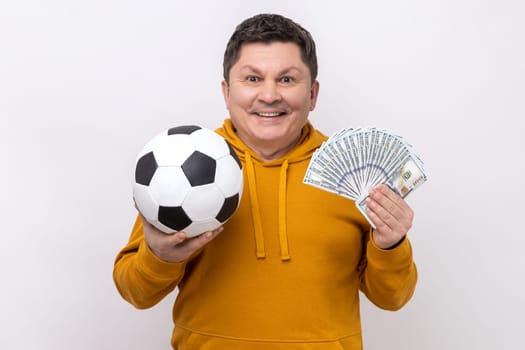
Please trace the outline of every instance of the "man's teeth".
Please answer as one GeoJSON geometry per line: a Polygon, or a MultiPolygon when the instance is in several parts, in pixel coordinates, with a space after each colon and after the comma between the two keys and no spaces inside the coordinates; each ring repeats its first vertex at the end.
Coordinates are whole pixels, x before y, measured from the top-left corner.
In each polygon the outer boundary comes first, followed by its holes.
{"type": "Polygon", "coordinates": [[[260,112],[256,114],[263,117],[275,117],[280,115],[283,113],[278,112],[270,113],[266,113],[260,112]]]}

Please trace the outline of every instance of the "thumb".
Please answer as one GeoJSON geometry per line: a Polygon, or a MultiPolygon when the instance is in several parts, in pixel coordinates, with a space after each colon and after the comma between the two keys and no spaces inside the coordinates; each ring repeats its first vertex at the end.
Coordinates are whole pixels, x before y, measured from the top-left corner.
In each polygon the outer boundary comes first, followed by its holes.
{"type": "Polygon", "coordinates": [[[171,243],[174,245],[178,245],[182,243],[188,239],[188,238],[185,232],[181,231],[174,233],[171,238],[171,243]]]}

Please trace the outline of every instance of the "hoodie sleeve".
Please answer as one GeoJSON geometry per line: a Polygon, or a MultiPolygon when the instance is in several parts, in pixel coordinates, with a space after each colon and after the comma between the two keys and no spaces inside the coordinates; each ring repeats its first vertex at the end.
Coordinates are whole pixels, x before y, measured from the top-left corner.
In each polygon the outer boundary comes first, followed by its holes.
{"type": "Polygon", "coordinates": [[[366,235],[368,237],[365,243],[366,249],[360,264],[361,286],[362,291],[372,303],[383,309],[390,310],[397,310],[404,306],[411,298],[414,292],[417,280],[417,270],[413,258],[411,244],[406,236],[402,242],[393,249],[388,250],[382,249],[376,246],[371,238],[372,232],[366,235]]]}
{"type": "Polygon", "coordinates": [[[118,291],[123,298],[139,309],[144,309],[149,308],[155,305],[174,289],[183,277],[185,268],[186,262],[176,263],[172,263],[164,261],[155,256],[148,246],[144,238],[143,231],[142,222],[139,216],[138,216],[132,230],[130,238],[126,246],[117,255],[114,265],[113,276],[114,282],[118,291]]]}

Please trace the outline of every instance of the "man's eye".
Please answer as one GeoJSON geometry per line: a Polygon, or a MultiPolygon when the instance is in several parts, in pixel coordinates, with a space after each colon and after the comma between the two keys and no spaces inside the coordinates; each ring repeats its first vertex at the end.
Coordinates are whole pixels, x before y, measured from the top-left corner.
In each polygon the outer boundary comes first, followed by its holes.
{"type": "Polygon", "coordinates": [[[293,82],[293,78],[288,76],[284,76],[286,77],[283,77],[280,79],[282,83],[289,83],[293,82]]]}
{"type": "Polygon", "coordinates": [[[259,78],[255,76],[248,76],[247,79],[247,81],[252,82],[258,82],[259,80],[259,78]]]}

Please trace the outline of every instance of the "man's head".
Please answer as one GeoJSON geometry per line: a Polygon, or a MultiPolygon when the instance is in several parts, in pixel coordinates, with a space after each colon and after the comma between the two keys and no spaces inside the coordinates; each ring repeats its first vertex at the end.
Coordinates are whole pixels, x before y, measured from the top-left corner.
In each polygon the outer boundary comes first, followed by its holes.
{"type": "Polygon", "coordinates": [[[309,114],[315,107],[319,90],[319,83],[316,79],[317,67],[314,43],[307,31],[289,19],[276,15],[259,15],[242,22],[236,29],[227,47],[224,64],[224,79],[221,84],[224,98],[232,122],[238,136],[246,145],[264,160],[276,159],[293,149],[298,141],[309,114]]]}
{"type": "Polygon", "coordinates": [[[231,67],[236,63],[240,56],[240,52],[243,44],[252,43],[264,43],[281,42],[286,43],[290,42],[298,45],[300,49],[303,62],[307,65],[310,71],[311,79],[312,84],[316,80],[317,76],[317,61],[315,44],[309,32],[293,21],[285,17],[275,14],[260,14],[245,20],[237,26],[228,43],[225,51],[223,63],[223,76],[226,82],[229,83],[231,67]]]}

